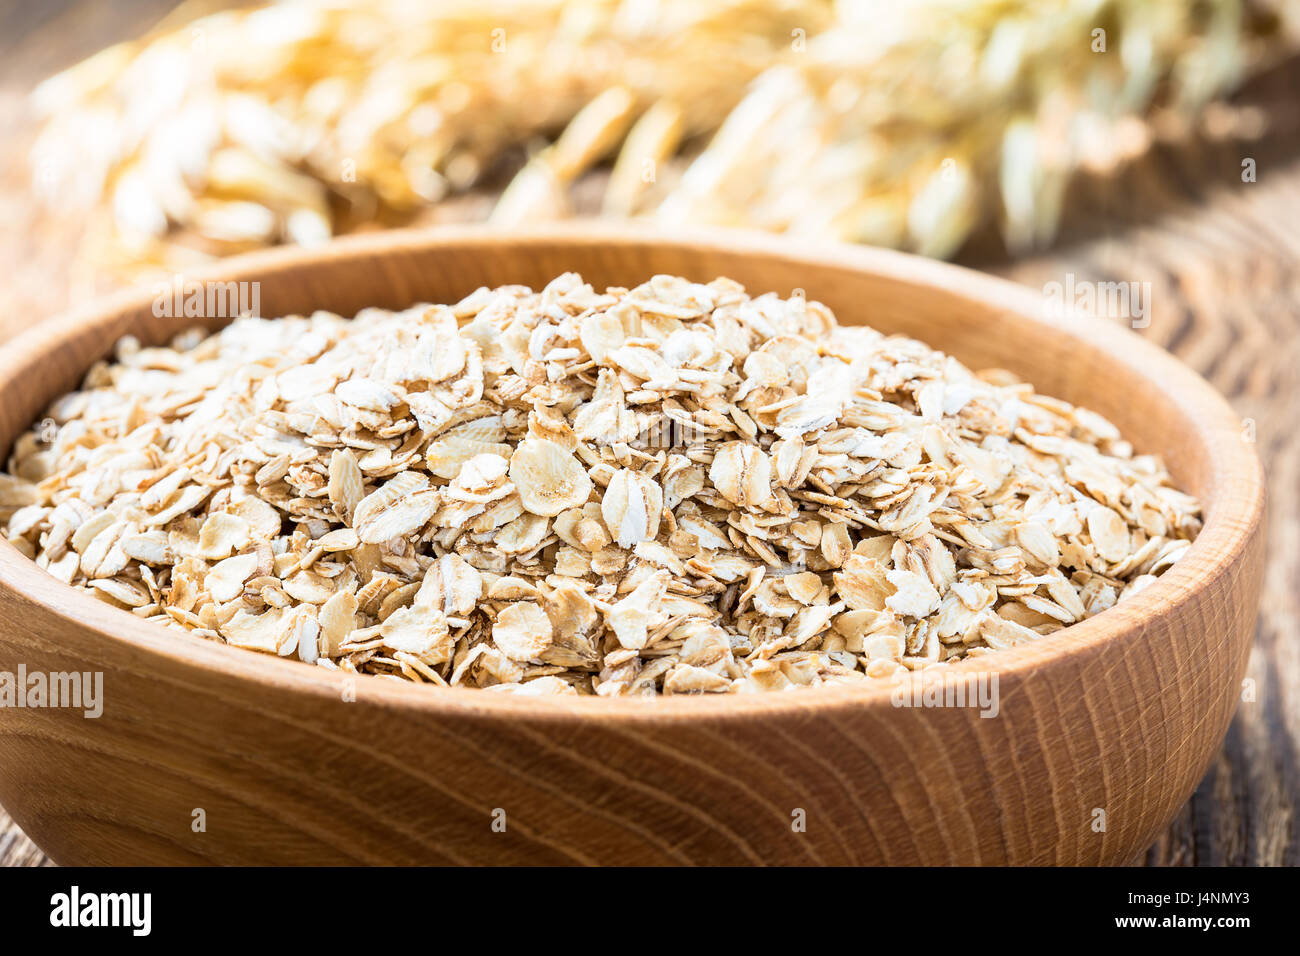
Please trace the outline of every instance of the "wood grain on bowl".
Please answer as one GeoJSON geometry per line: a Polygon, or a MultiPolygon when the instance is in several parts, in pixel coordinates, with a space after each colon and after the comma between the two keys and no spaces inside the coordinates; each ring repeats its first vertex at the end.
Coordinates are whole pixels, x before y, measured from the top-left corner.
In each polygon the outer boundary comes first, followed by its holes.
{"type": "MultiPolygon", "coordinates": [[[[864,248],[800,247],[784,240],[713,231],[672,238],[623,228],[581,225],[508,235],[481,229],[391,234],[231,260],[203,278],[259,282],[264,315],[455,300],[481,285],[542,284],[570,269],[596,285],[633,285],[657,273],[739,279],[751,292],[804,290],[848,323],[863,322],[921,339],[976,367],[1009,367],[1045,392],[1103,413],[1141,450],[1161,453],[1177,481],[1205,504],[1206,526],[1188,554],[1156,583],[1116,608],[1029,645],[948,668],[933,679],[949,685],[997,669],[997,716],[972,707],[898,707],[888,686],[716,699],[521,699],[469,690],[444,691],[336,674],[162,630],[65,587],[0,543],[0,670],[103,671],[106,703],[98,720],[72,710],[0,708],[0,803],[60,863],[1085,863],[1128,862],[1149,845],[1198,782],[1235,709],[1251,639],[1261,570],[1263,489],[1259,466],[1232,413],[1207,384],[1159,350],[1098,319],[1049,320],[1032,292],[953,267],[864,248]]],[[[155,317],[148,289],[45,324],[0,351],[0,445],[4,448],[126,331],[156,343],[179,331],[177,320],[155,317]]]]}

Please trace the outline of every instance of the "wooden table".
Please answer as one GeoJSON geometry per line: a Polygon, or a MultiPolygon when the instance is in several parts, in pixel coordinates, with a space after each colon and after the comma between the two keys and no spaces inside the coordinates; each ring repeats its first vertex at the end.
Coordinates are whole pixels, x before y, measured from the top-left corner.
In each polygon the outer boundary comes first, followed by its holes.
{"type": "MultiPolygon", "coordinates": [[[[1270,475],[1269,560],[1255,648],[1248,673],[1253,699],[1243,701],[1220,752],[1193,796],[1141,862],[1151,865],[1300,865],[1300,462],[1300,110],[1300,58],[1253,81],[1235,101],[1256,111],[1268,124],[1258,139],[1196,137],[1177,146],[1161,144],[1119,176],[1081,180],[1072,190],[1061,236],[1051,251],[1014,262],[977,242],[962,261],[1037,287],[1073,274],[1077,280],[1150,282],[1150,325],[1141,331],[1198,370],[1228,396],[1243,417],[1243,436],[1253,436],[1270,475]],[[1242,161],[1255,159],[1256,182],[1242,183],[1242,161]]],[[[90,293],[71,259],[77,224],[52,222],[29,201],[23,144],[31,130],[23,111],[24,95],[34,81],[108,43],[141,31],[174,4],[169,0],[131,0],[113,3],[63,0],[41,4],[20,4],[0,14],[0,222],[0,256],[11,265],[0,291],[0,340],[90,293]]],[[[0,865],[38,865],[49,862],[0,809],[0,865]]],[[[463,207],[469,217],[483,207],[471,202],[463,207]]]]}

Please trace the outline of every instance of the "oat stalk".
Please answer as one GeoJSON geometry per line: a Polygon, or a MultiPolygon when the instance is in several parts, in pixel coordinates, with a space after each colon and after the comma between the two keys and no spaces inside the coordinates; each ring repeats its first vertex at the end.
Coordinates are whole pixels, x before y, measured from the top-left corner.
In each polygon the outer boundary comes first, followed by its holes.
{"type": "Polygon", "coordinates": [[[521,154],[532,153],[492,214],[502,224],[572,215],[574,183],[608,159],[614,163],[598,204],[607,216],[642,216],[670,224],[721,223],[881,244],[949,256],[981,225],[994,222],[1014,251],[1043,245],[1057,230],[1065,187],[1080,167],[1106,168],[1143,147],[1152,118],[1189,117],[1300,42],[1298,0],[876,0],[854,3],[825,0],[503,0],[426,4],[395,0],[288,0],[265,8],[221,13],[108,50],[44,83],[32,97],[44,126],[32,154],[38,188],[55,206],[89,212],[96,257],[110,269],[182,268],[197,260],[280,242],[312,243],[352,229],[397,222],[483,183],[521,154]]]}

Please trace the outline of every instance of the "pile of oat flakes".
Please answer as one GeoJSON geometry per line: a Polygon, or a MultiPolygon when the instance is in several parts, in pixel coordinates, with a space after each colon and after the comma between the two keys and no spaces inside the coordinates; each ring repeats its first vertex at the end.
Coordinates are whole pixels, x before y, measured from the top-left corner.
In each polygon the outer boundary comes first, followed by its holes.
{"type": "Polygon", "coordinates": [[[995,372],[976,374],[922,342],[839,325],[820,303],[750,296],[727,278],[702,285],[667,276],[601,294],[568,273],[537,294],[521,286],[479,290],[454,306],[237,321],[216,335],[188,332],[163,349],[123,340],[113,362],[96,365],[80,390],[55,401],[43,426],[22,437],[0,482],[0,515],[10,541],[54,575],[132,613],[218,641],[349,671],[507,691],[616,695],[770,690],[880,678],[1029,641],[1099,612],[1149,583],[1185,553],[1200,526],[1199,509],[1152,456],[1137,456],[1109,422],[995,372]]]}

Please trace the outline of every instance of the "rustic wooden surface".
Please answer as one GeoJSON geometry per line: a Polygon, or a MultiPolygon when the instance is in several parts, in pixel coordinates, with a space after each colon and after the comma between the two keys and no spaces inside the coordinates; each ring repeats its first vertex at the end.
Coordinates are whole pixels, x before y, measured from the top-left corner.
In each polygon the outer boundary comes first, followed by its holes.
{"type": "MultiPolygon", "coordinates": [[[[1120,176],[1083,182],[1072,194],[1061,241],[1048,253],[1012,262],[993,252],[969,251],[964,260],[1039,288],[1072,272],[1080,279],[1151,282],[1152,322],[1142,333],[1174,353],[1214,383],[1252,428],[1270,475],[1271,496],[1263,604],[1248,676],[1255,684],[1255,701],[1242,703],[1218,758],[1174,822],[1145,854],[1152,865],[1297,865],[1300,857],[1300,592],[1300,435],[1300,203],[1300,63],[1290,62],[1251,83],[1237,98],[1267,120],[1261,137],[1199,135],[1182,147],[1161,145],[1120,176]],[[1257,162],[1257,183],[1241,182],[1241,163],[1248,156],[1257,162]]],[[[98,4],[67,0],[61,3],[23,3],[0,10],[0,210],[0,253],[10,265],[0,297],[0,335],[11,333],[87,294],[87,286],[68,260],[77,225],[50,223],[28,199],[21,143],[28,130],[21,103],[33,80],[103,45],[147,26],[171,4],[166,0],[98,4]]],[[[33,865],[44,861],[41,852],[0,812],[0,865],[33,865]]]]}

